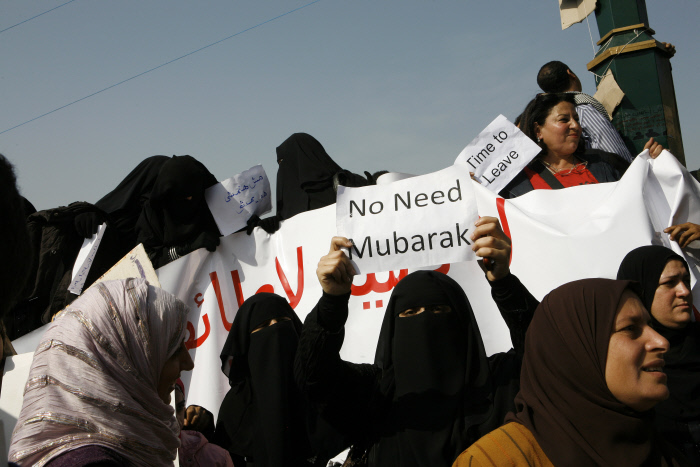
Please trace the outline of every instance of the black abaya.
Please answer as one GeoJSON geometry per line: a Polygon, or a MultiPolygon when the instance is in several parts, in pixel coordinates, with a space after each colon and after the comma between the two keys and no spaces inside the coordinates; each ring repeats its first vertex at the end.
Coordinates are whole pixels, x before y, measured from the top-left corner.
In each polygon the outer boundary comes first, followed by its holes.
{"type": "MultiPolygon", "coordinates": [[[[512,351],[487,358],[476,321],[466,296],[460,286],[446,275],[432,271],[417,271],[398,282],[388,303],[373,365],[348,363],[341,360],[338,353],[343,341],[343,326],[347,316],[347,296],[337,297],[325,294],[305,321],[295,364],[295,377],[308,398],[334,428],[347,436],[351,443],[369,445],[369,464],[373,466],[419,466],[450,465],[460,452],[481,436],[500,425],[506,413],[514,408],[513,400],[518,387],[521,352],[512,351]],[[425,312],[411,317],[398,317],[405,309],[430,305],[449,305],[453,311],[446,313],[425,312]]],[[[508,318],[507,324],[522,323],[511,328],[515,343],[522,341],[530,317],[508,318]]]]}
{"type": "Polygon", "coordinates": [[[227,449],[234,458],[246,458],[257,467],[305,466],[310,453],[309,443],[306,434],[304,404],[293,379],[293,361],[302,324],[286,300],[276,294],[260,293],[246,300],[238,311],[221,354],[223,372],[228,376],[231,387],[226,396],[219,412],[214,442],[227,449]],[[277,318],[277,323],[252,332],[262,324],[277,318]]]}

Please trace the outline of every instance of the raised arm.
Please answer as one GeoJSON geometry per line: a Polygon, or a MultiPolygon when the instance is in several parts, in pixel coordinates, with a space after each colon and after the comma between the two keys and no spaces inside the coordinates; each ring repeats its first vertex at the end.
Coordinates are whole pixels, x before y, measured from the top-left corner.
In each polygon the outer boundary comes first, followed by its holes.
{"type": "Polygon", "coordinates": [[[472,248],[476,255],[482,258],[480,264],[491,286],[492,297],[509,329],[515,352],[522,358],[524,350],[524,340],[526,332],[535,310],[539,304],[517,277],[510,273],[511,240],[504,233],[497,218],[491,217],[482,217],[475,223],[476,227],[472,235],[473,244],[472,248]]]}
{"type": "Polygon", "coordinates": [[[370,427],[371,415],[379,396],[378,387],[378,368],[370,364],[354,364],[342,360],[339,353],[344,340],[344,327],[348,314],[348,307],[354,268],[341,248],[352,246],[351,242],[344,237],[334,237],[328,254],[319,261],[317,275],[323,290],[323,294],[316,306],[306,318],[298,346],[295,362],[295,378],[300,389],[312,406],[328,424],[352,440],[361,438],[370,427]]]}

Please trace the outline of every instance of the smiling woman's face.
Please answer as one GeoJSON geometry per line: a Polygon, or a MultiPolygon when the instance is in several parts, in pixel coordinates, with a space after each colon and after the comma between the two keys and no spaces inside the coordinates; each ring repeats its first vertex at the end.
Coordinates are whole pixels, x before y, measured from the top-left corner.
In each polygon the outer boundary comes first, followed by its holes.
{"type": "Polygon", "coordinates": [[[578,122],[579,118],[574,105],[569,102],[563,101],[554,106],[547,117],[543,125],[535,124],[535,132],[538,138],[542,140],[546,146],[548,153],[558,156],[567,156],[572,154],[577,150],[581,134],[581,128],[578,122]]]}
{"type": "Polygon", "coordinates": [[[609,344],[605,370],[606,383],[613,396],[622,403],[639,412],[647,411],[670,396],[666,383],[667,376],[663,371],[664,362],[663,355],[670,346],[666,339],[651,328],[649,314],[638,297],[630,291],[625,291],[620,301],[609,344]]]}

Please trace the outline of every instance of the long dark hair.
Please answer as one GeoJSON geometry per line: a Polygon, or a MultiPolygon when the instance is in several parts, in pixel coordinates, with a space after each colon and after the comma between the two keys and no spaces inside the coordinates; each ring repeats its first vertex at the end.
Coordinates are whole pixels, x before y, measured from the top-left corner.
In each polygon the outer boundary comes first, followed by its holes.
{"type": "MultiPolygon", "coordinates": [[[[568,102],[575,106],[576,105],[572,94],[566,93],[543,93],[538,95],[528,103],[525,109],[521,115],[520,128],[527,136],[538,143],[543,150],[537,155],[542,157],[546,152],[546,145],[542,142],[538,142],[535,128],[535,124],[542,126],[553,108],[561,102],[568,102]]],[[[580,140],[579,146],[575,153],[583,152],[583,145],[580,140]]]]}

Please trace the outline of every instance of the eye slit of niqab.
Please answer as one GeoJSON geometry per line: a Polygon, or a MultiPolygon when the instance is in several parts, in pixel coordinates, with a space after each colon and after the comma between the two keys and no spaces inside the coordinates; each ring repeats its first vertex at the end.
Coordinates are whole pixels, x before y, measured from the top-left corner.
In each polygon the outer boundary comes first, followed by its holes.
{"type": "Polygon", "coordinates": [[[292,320],[288,317],[286,316],[281,316],[279,317],[270,319],[265,321],[259,325],[254,329],[251,332],[251,334],[255,333],[265,328],[273,325],[279,322],[284,321],[288,321],[292,320]]]}
{"type": "Polygon", "coordinates": [[[431,305],[423,307],[415,307],[409,308],[398,314],[398,316],[402,318],[416,316],[426,311],[431,313],[436,314],[448,313],[452,311],[451,307],[448,305],[431,305]]]}

